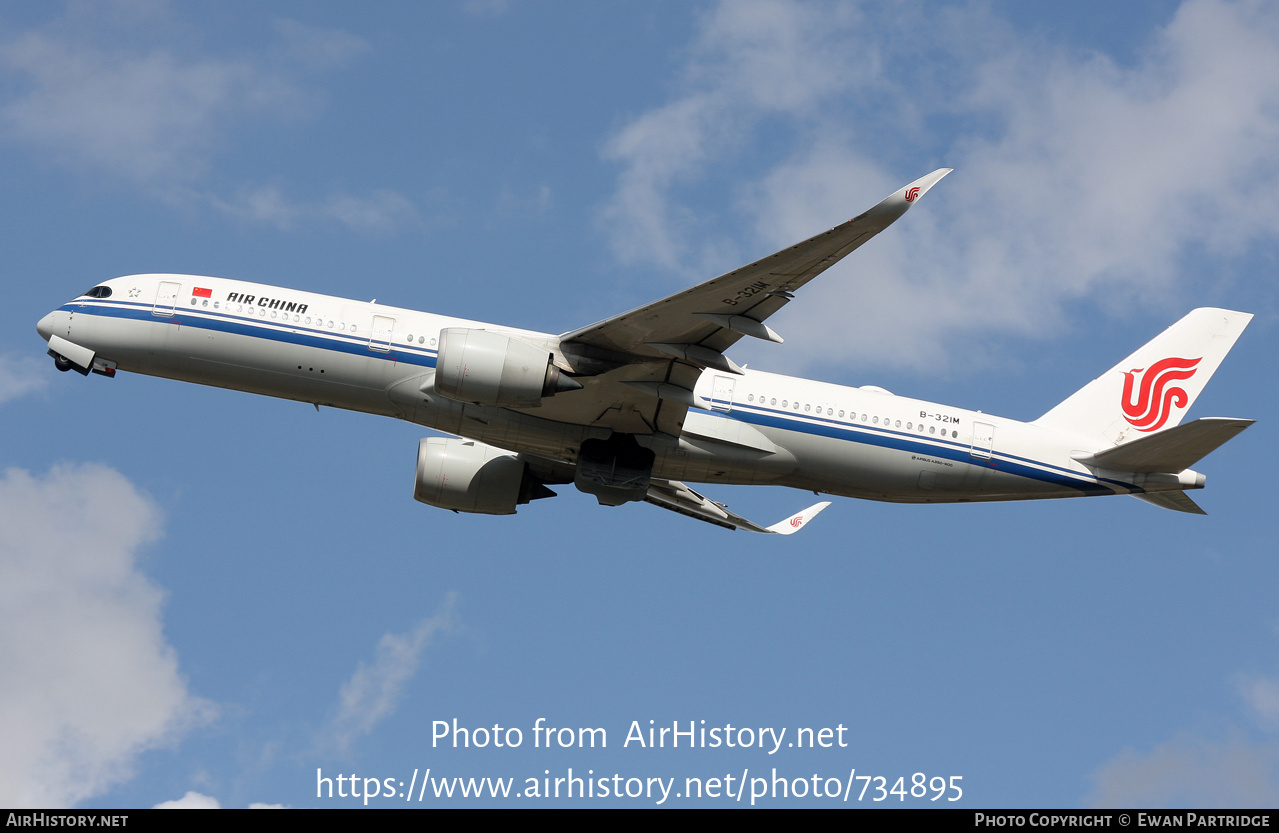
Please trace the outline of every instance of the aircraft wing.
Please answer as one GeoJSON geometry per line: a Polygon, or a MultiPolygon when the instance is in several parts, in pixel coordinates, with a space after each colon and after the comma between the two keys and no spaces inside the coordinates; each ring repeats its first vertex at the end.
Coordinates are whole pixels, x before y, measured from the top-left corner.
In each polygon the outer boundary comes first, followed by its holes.
{"type": "Polygon", "coordinates": [[[697,365],[735,372],[737,368],[721,354],[745,334],[780,343],[782,339],[762,322],[786,304],[798,289],[893,223],[919,198],[953,169],[942,168],[914,181],[855,218],[818,235],[697,286],[636,309],[561,336],[561,342],[587,345],[630,356],[680,359],[697,365]]]}
{"type": "Polygon", "coordinates": [[[760,526],[728,510],[724,504],[713,501],[698,493],[679,481],[654,479],[645,498],[648,503],[729,529],[737,529],[761,533],[794,534],[810,520],[830,505],[830,501],[823,501],[794,514],[769,527],[760,526]]]}
{"type": "Polygon", "coordinates": [[[782,340],[763,322],[791,299],[794,292],[887,227],[952,169],[942,168],[914,181],[848,222],[719,277],[650,304],[560,336],[560,345],[582,390],[545,400],[538,413],[543,418],[637,434],[664,432],[679,437],[688,407],[708,407],[693,392],[703,371],[708,368],[738,375],[743,370],[723,353],[745,334],[778,342],[782,340]]]}

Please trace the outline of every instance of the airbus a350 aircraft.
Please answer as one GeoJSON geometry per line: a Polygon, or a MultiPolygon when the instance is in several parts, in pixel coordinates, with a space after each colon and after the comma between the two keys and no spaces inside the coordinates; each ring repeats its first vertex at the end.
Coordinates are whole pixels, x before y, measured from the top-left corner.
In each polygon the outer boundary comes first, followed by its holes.
{"type": "Polygon", "coordinates": [[[420,440],[414,497],[424,503],[461,512],[512,514],[518,505],[554,494],[547,485],[572,483],[607,506],[640,500],[731,529],[791,534],[830,504],[822,501],[769,527],[757,526],[684,483],[776,484],[835,495],[899,502],[940,503],[1129,494],[1166,509],[1203,513],[1184,491],[1204,487],[1204,476],[1188,468],[1253,422],[1246,419],[1205,418],[1179,423],[1252,316],[1220,309],[1198,309],[1038,419],[1027,423],[889,394],[879,387],[852,388],[741,368],[725,354],[742,336],[782,342],[765,321],[814,278],[898,219],[951,169],[940,169],[906,186],[847,223],[712,280],[627,313],[558,336],[228,279],[164,274],[135,275],[108,280],[47,315],[37,327],[59,369],[113,376],[119,369],[405,419],[454,436],[420,440]]]}

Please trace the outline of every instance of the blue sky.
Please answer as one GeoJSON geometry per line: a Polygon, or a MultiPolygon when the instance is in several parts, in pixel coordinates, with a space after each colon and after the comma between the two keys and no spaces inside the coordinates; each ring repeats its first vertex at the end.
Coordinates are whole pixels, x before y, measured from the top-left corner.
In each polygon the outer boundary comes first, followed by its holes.
{"type": "MultiPolygon", "coordinates": [[[[599,777],[848,776],[962,776],[963,806],[1272,805],[1279,803],[1279,642],[1273,512],[1272,358],[1279,349],[1279,12],[1262,2],[1026,4],[683,3],[543,4],[478,0],[442,4],[180,3],[25,4],[0,11],[0,211],[6,303],[0,307],[0,666],[0,805],[135,807],[182,799],[223,805],[351,806],[360,800],[316,798],[316,772],[408,781],[416,767],[438,777],[599,777]],[[112,380],[56,373],[33,327],[44,313],[108,276],[163,271],[236,277],[546,331],[563,332],[660,297],[834,225],[941,165],[957,169],[904,220],[812,285],[772,323],[788,343],[739,345],[732,358],[756,366],[1032,420],[1195,306],[1219,306],[1257,314],[1191,414],[1256,417],[1260,423],[1205,460],[1207,517],[1180,516],[1127,498],[920,508],[841,500],[790,539],[727,532],[640,504],[607,510],[569,487],[509,518],[456,515],[414,503],[410,489],[418,426],[128,374],[112,380]],[[745,727],[846,727],[846,748],[649,750],[623,744],[632,721],[745,727]],[[431,747],[434,720],[520,728],[519,749],[431,747]],[[554,727],[604,727],[608,749],[532,749],[537,718],[554,727]]],[[[728,487],[711,496],[768,523],[806,504],[803,493],[728,487]]],[[[641,798],[548,802],[648,806],[641,798]]]]}

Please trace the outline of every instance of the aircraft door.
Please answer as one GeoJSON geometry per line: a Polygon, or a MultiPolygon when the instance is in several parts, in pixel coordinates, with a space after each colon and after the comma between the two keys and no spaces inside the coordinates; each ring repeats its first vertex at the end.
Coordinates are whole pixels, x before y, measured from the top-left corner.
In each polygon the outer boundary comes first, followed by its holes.
{"type": "Polygon", "coordinates": [[[734,376],[714,376],[711,403],[712,410],[731,411],[735,382],[734,376]]]}
{"type": "Polygon", "coordinates": [[[156,316],[171,316],[174,312],[181,286],[179,282],[167,281],[162,281],[159,285],[152,312],[156,316]]]}
{"type": "Polygon", "coordinates": [[[970,451],[971,456],[982,459],[991,459],[993,449],[994,425],[974,421],[973,428],[972,445],[970,451]]]}
{"type": "Polygon", "coordinates": [[[385,352],[390,351],[390,343],[393,333],[395,318],[388,316],[374,315],[371,334],[368,346],[370,350],[385,352]]]}

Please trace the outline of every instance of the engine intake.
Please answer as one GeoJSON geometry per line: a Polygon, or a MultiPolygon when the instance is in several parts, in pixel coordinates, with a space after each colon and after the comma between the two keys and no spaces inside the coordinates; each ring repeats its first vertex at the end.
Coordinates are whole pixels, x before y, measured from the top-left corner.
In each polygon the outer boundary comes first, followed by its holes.
{"type": "Polygon", "coordinates": [[[516,506],[536,499],[555,496],[553,492],[529,474],[527,464],[516,454],[475,441],[455,438],[423,438],[419,444],[414,492],[414,499],[429,505],[461,512],[501,515],[515,514],[516,506]]]}
{"type": "Polygon", "coordinates": [[[543,398],[583,387],[553,365],[553,355],[547,350],[496,332],[464,328],[445,328],[441,333],[434,385],[437,393],[456,400],[503,407],[538,407],[543,398]]]}

